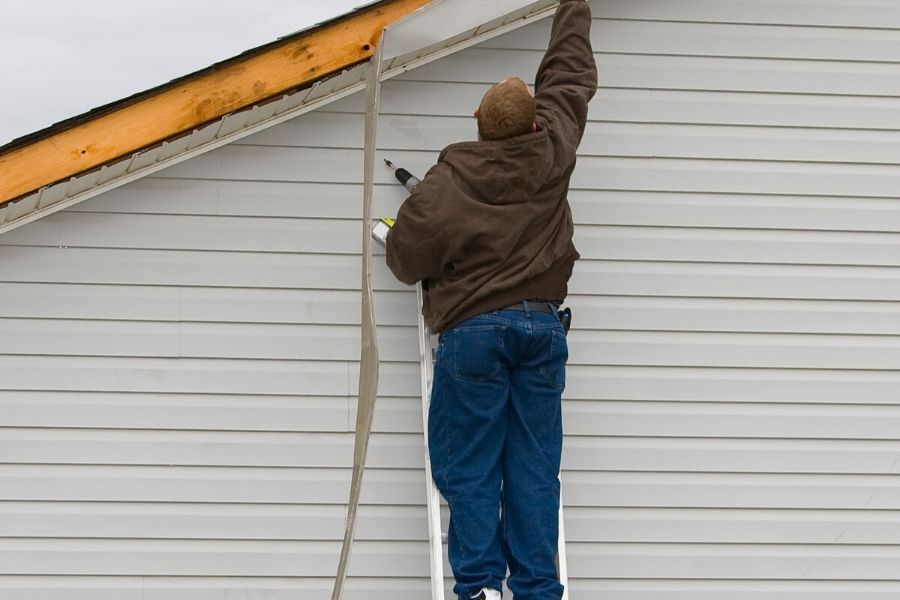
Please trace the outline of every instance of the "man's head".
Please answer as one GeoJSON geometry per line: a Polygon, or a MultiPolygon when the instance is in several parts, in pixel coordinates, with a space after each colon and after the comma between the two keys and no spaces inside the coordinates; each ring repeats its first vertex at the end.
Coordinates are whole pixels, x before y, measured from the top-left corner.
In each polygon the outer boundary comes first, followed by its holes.
{"type": "Polygon", "coordinates": [[[535,120],[536,108],[533,93],[529,87],[521,79],[513,77],[504,80],[491,87],[484,96],[479,107],[475,113],[478,122],[479,138],[483,140],[501,140],[536,131],[535,120]]]}

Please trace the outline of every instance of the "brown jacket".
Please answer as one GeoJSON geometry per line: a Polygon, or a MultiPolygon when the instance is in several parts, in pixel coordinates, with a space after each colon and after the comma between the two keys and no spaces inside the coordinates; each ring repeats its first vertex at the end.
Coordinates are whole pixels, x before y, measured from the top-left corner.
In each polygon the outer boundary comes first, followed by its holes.
{"type": "Polygon", "coordinates": [[[589,102],[597,89],[597,74],[590,41],[591,13],[587,2],[563,0],[555,17],[548,49],[536,75],[537,132],[499,141],[466,142],[449,145],[399,210],[397,221],[387,240],[387,264],[400,281],[410,284],[426,279],[423,314],[433,332],[439,332],[477,314],[501,308],[525,299],[538,298],[562,302],[567,294],[567,283],[578,255],[572,242],[573,224],[567,197],[569,181],[575,165],[577,148],[585,129],[589,102]]]}

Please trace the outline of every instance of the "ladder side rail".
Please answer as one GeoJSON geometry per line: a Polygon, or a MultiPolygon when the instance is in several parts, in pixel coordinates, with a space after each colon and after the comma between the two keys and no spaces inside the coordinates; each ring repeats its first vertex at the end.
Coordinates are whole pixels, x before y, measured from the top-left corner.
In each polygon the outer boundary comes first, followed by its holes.
{"type": "Polygon", "coordinates": [[[558,572],[560,583],[564,586],[563,595],[561,600],[569,600],[569,590],[565,532],[564,517],[564,506],[563,501],[561,479],[560,480],[560,495],[559,499],[558,530],[558,572]]]}
{"type": "Polygon", "coordinates": [[[428,517],[429,541],[429,549],[431,572],[432,600],[445,600],[444,587],[443,540],[441,522],[440,494],[432,477],[428,440],[428,416],[433,373],[431,333],[425,323],[422,315],[423,293],[421,281],[416,286],[418,313],[418,321],[423,427],[426,489],[426,501],[428,517]]]}

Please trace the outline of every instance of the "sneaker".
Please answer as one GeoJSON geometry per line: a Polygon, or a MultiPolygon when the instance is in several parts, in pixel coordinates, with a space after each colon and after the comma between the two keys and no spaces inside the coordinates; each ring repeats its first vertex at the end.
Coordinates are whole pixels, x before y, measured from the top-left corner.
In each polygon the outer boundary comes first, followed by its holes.
{"type": "Polygon", "coordinates": [[[500,591],[488,588],[484,588],[475,595],[470,597],[473,600],[500,600],[502,596],[500,591]]]}

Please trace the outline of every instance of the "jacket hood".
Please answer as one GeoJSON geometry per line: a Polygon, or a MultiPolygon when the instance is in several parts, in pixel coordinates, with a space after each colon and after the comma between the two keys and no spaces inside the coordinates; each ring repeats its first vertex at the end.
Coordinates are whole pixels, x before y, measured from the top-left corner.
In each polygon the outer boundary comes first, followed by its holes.
{"type": "Polygon", "coordinates": [[[545,182],[553,164],[553,147],[546,129],[505,140],[468,142],[454,144],[444,149],[439,160],[451,168],[457,184],[466,188],[468,195],[488,204],[510,204],[528,201],[545,182]]]}

